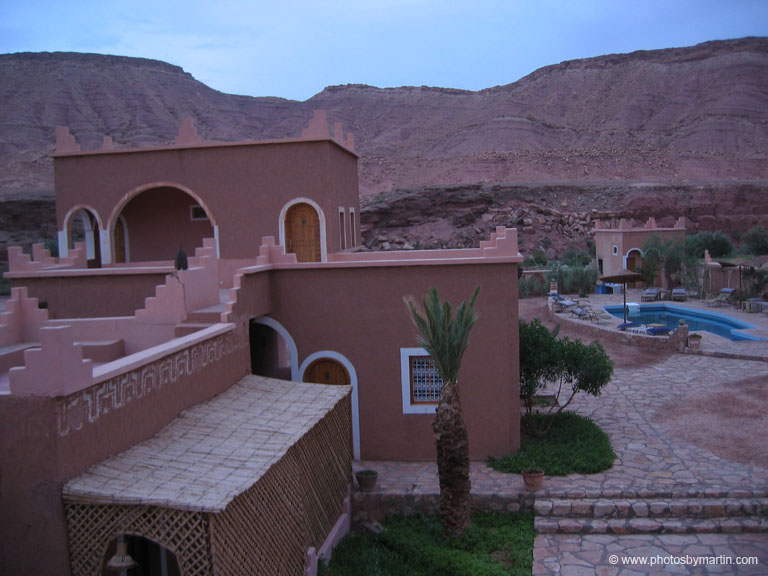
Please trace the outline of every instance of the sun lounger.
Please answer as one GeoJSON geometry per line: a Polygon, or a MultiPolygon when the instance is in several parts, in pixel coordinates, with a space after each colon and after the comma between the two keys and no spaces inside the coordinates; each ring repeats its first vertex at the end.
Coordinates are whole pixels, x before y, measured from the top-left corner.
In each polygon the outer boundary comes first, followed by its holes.
{"type": "Polygon", "coordinates": [[[671,297],[672,301],[687,301],[687,293],[685,288],[674,288],[671,293],[671,297]]]}
{"type": "Polygon", "coordinates": [[[553,310],[556,312],[562,312],[567,310],[578,305],[578,302],[573,300],[563,298],[561,295],[556,294],[552,296],[553,300],[553,310]]]}
{"type": "Polygon", "coordinates": [[[589,320],[594,323],[598,323],[599,321],[596,313],[591,309],[587,309],[580,307],[574,307],[569,309],[571,315],[579,319],[585,319],[589,320]]]}
{"type": "Polygon", "coordinates": [[[731,288],[723,288],[717,295],[714,299],[707,301],[707,306],[715,306],[730,305],[733,301],[736,291],[735,289],[731,288]]]}
{"type": "Polygon", "coordinates": [[[647,288],[643,293],[641,297],[641,302],[646,302],[655,301],[659,299],[660,295],[660,288],[647,288]]]}
{"type": "Polygon", "coordinates": [[[658,324],[650,324],[646,326],[646,334],[655,336],[656,335],[664,335],[669,333],[669,329],[666,325],[658,324]]]}
{"type": "Polygon", "coordinates": [[[623,331],[639,327],[641,323],[635,322],[627,322],[618,325],[617,328],[619,331],[623,331]]]}

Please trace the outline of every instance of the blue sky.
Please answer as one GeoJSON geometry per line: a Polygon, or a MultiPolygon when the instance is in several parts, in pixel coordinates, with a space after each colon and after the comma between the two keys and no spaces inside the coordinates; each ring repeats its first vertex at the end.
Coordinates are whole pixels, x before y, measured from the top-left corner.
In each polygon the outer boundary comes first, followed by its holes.
{"type": "Polygon", "coordinates": [[[359,83],[382,87],[425,85],[476,90],[513,82],[540,67],[565,60],[638,50],[686,46],[709,40],[768,35],[768,0],[374,0],[218,0],[214,1],[142,0],[0,0],[0,53],[28,51],[75,51],[153,58],[181,66],[195,78],[222,92],[306,100],[329,85],[359,83]]]}

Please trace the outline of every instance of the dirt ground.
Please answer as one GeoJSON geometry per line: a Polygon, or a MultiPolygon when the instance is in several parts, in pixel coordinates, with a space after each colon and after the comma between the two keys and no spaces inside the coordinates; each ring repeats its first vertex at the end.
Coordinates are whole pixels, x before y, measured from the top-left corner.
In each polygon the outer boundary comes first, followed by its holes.
{"type": "Polygon", "coordinates": [[[722,383],[719,390],[702,396],[692,395],[681,402],[670,403],[659,410],[653,417],[653,422],[660,425],[670,434],[697,446],[705,448],[722,458],[768,468],[768,387],[763,376],[722,383]]]}
{"type": "MultiPolygon", "coordinates": [[[[661,426],[667,434],[708,450],[720,457],[739,462],[768,467],[768,384],[762,376],[721,383],[718,390],[703,395],[692,390],[690,395],[663,406],[653,417],[653,422],[661,426]]],[[[628,368],[651,365],[665,360],[669,356],[656,350],[649,350],[613,342],[601,342],[617,368],[628,368]]],[[[520,317],[525,320],[539,319],[550,329],[556,325],[546,317],[546,301],[542,298],[520,300],[520,317]]],[[[592,338],[580,335],[575,327],[563,325],[559,334],[588,341],[592,338]]]]}

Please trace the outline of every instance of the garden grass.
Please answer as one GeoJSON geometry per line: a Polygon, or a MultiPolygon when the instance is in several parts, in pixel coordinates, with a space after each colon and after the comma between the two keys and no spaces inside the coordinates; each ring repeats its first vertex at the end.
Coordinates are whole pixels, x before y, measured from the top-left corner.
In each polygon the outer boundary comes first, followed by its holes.
{"type": "Polygon", "coordinates": [[[381,534],[363,533],[353,534],[345,538],[334,551],[330,565],[323,568],[320,573],[329,576],[430,576],[434,575],[463,576],[530,575],[532,568],[532,554],[534,537],[533,518],[531,514],[504,515],[495,513],[479,513],[473,515],[471,529],[459,539],[444,539],[441,525],[437,517],[391,517],[384,521],[385,530],[381,534]]]}
{"type": "MultiPolygon", "coordinates": [[[[548,476],[561,476],[573,473],[592,474],[612,468],[615,457],[609,438],[591,419],[569,412],[564,412],[557,416],[548,434],[543,438],[537,438],[527,435],[523,437],[521,449],[516,453],[499,458],[488,458],[488,465],[498,471],[510,473],[521,473],[523,469],[534,468],[543,469],[548,476]]],[[[534,414],[538,430],[543,428],[545,420],[552,417],[541,414],[534,414]]],[[[527,415],[522,418],[521,429],[528,429],[527,415]]]]}

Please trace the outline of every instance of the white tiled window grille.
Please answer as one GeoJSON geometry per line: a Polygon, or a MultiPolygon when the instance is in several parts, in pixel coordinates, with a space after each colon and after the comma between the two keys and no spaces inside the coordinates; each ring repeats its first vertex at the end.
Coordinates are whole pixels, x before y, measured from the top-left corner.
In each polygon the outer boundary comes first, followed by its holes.
{"type": "Polygon", "coordinates": [[[412,394],[411,398],[413,403],[433,402],[439,402],[441,390],[443,382],[438,373],[430,356],[410,356],[410,373],[412,394]]]}
{"type": "Polygon", "coordinates": [[[431,358],[423,348],[403,348],[401,352],[401,377],[403,408],[403,412],[407,414],[423,414],[434,413],[438,404],[443,383],[437,371],[431,358]]]}

